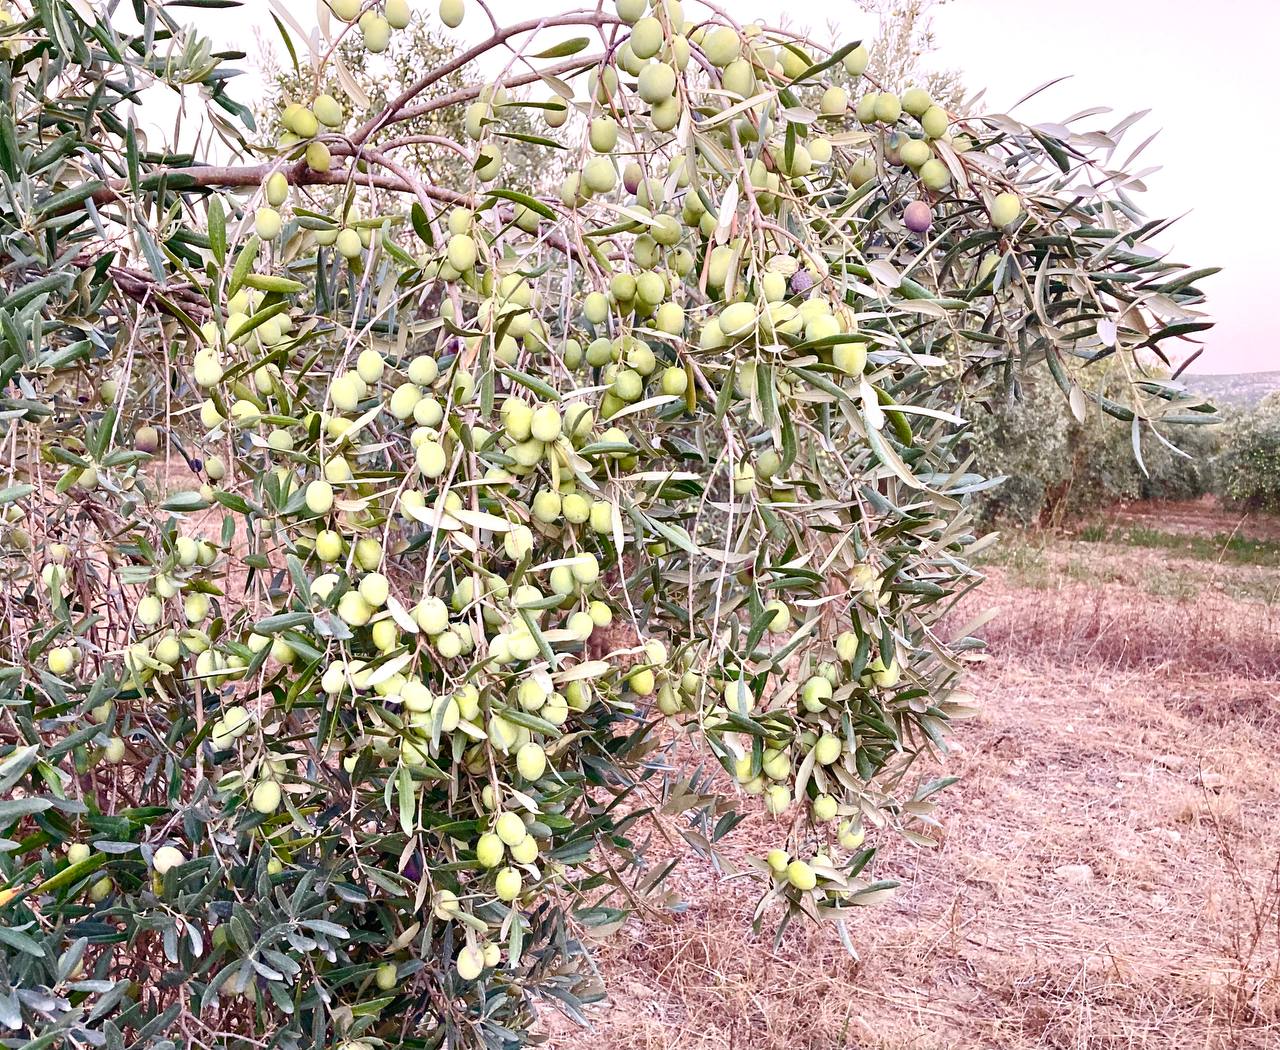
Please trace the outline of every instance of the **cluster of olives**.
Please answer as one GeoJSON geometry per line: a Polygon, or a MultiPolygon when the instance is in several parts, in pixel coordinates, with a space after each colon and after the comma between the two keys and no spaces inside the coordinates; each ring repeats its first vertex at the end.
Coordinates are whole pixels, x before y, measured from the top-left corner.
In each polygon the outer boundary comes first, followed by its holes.
{"type": "MultiPolygon", "coordinates": [[[[242,454],[267,460],[242,472],[271,483],[279,512],[294,517],[293,545],[312,567],[307,586],[312,609],[330,610],[352,633],[345,654],[327,661],[319,681],[325,694],[363,708],[362,729],[342,761],[352,773],[366,747],[383,759],[417,770],[442,759],[454,737],[464,740],[461,767],[487,781],[495,757],[524,789],[556,774],[548,756],[547,737],[594,700],[589,680],[539,669],[543,644],[575,651],[614,616],[601,588],[601,558],[625,538],[619,507],[605,495],[607,479],[585,491],[570,468],[593,460],[599,473],[632,452],[623,430],[597,427],[590,404],[539,401],[513,392],[501,402],[494,431],[475,423],[478,391],[473,375],[425,353],[393,361],[369,347],[329,382],[317,420],[284,425],[283,389],[273,381],[259,388],[220,370],[207,404],[232,402],[229,413],[202,412],[213,437],[234,431],[242,454]],[[405,540],[427,524],[475,558],[468,523],[479,523],[502,538],[482,572],[457,575],[452,585],[435,593],[395,571],[405,540]],[[384,504],[368,476],[380,460],[364,451],[358,427],[371,414],[380,417],[410,466],[407,483],[384,504]],[[497,671],[483,697],[474,684],[441,689],[442,670],[459,682],[479,647],[497,671]],[[577,551],[528,568],[520,584],[510,584],[515,567],[526,564],[549,533],[577,551]],[[470,510],[455,487],[466,475],[485,509],[470,510]],[[376,535],[392,519],[402,524],[392,551],[376,535]],[[300,466],[318,454],[320,476],[307,478],[300,466]]],[[[475,862],[499,900],[512,902],[526,883],[540,881],[537,814],[505,810],[473,845],[475,862]],[[534,830],[516,835],[514,821],[534,830]]],[[[215,686],[245,669],[245,658],[270,646],[266,659],[287,667],[297,655],[285,637],[253,634],[215,649],[207,671],[215,686]]],[[[476,282],[491,293],[477,305],[481,315],[531,303],[530,283],[514,274],[497,279],[487,270],[476,282]]],[[[267,761],[249,800],[253,810],[266,815],[280,808],[282,771],[267,761]]],[[[242,707],[225,708],[211,735],[214,748],[235,747],[251,721],[242,707]]],[[[223,336],[230,322],[208,332],[228,354],[245,355],[246,347],[223,336]]],[[[486,782],[480,803],[496,811],[501,799],[486,782]]],[[[513,325],[511,338],[529,340],[534,327],[513,325]]]]}
{"type": "MultiPolygon", "coordinates": [[[[383,0],[377,5],[371,5],[362,0],[326,0],[334,15],[345,22],[357,24],[364,45],[371,53],[382,53],[388,46],[392,29],[404,29],[410,23],[411,13],[408,0],[383,0]]],[[[446,0],[441,6],[441,17],[448,24],[455,26],[460,23],[462,14],[462,0],[446,0]],[[457,15],[456,20],[451,22],[446,17],[446,6],[450,16],[457,15]]]]}
{"type": "MultiPolygon", "coordinates": [[[[656,406],[686,398],[694,376],[676,355],[677,340],[689,338],[703,351],[788,344],[807,347],[839,375],[861,375],[869,352],[852,311],[813,291],[827,278],[823,259],[779,254],[746,273],[741,239],[715,244],[721,218],[691,183],[684,155],[617,166],[620,131],[616,72],[605,66],[588,88],[588,162],[566,178],[558,196],[568,210],[616,193],[629,203],[630,264],[583,298],[579,330],[552,334],[536,282],[506,267],[499,237],[538,233],[547,219],[524,205],[512,209],[512,228],[495,234],[463,205],[447,214],[448,240],[418,260],[423,277],[457,287],[464,295],[442,302],[443,317],[465,330],[452,359],[420,354],[397,361],[370,347],[327,385],[316,445],[313,425],[275,426],[254,447],[272,457],[276,507],[297,517],[294,542],[316,567],[308,585],[313,608],[330,608],[354,635],[347,653],[327,662],[320,681],[326,694],[371,703],[361,735],[343,761],[353,771],[362,746],[414,769],[435,761],[454,734],[465,739],[463,768],[484,777],[495,754],[517,783],[536,783],[550,771],[546,735],[504,712],[521,712],[558,726],[593,702],[589,685],[536,669],[546,652],[582,645],[614,616],[597,553],[613,557],[627,540],[619,506],[606,495],[611,464],[634,470],[642,452],[624,426],[600,426],[641,406],[656,381],[656,406]],[[501,536],[500,557],[433,593],[407,588],[393,569],[397,558],[375,536],[391,515],[408,535],[423,524],[474,557],[468,526],[476,524],[501,536]],[[589,368],[598,378],[598,401],[582,395],[557,404],[512,391],[500,401],[495,427],[476,420],[477,376],[461,359],[515,368],[524,356],[554,353],[571,372],[589,368]],[[413,468],[389,506],[381,506],[359,438],[371,412],[400,427],[413,468]],[[443,669],[484,657],[501,677],[483,692],[474,684],[440,689],[435,675],[415,671],[415,653],[443,669]],[[510,575],[550,540],[568,551],[513,586],[510,575]],[[688,285],[702,277],[710,300],[690,316],[688,285]],[[297,468],[318,452],[319,477],[297,468]]],[[[727,27],[699,28],[686,37],[678,5],[619,5],[619,15],[632,26],[618,63],[659,131],[679,117],[678,78],[696,47],[716,71],[729,100],[752,96],[759,77],[794,78],[810,65],[793,53],[727,27]]],[[[512,902],[537,867],[536,814],[503,809],[491,783],[480,793],[495,822],[473,845],[477,867],[491,873],[497,898],[512,902]]],[[[294,328],[288,310],[240,336],[262,294],[247,289],[228,300],[221,326],[211,322],[193,366],[197,383],[215,393],[226,373],[220,356],[285,346],[294,328]]],[[[672,716],[697,704],[704,687],[690,647],[673,663],[663,642],[651,638],[624,676],[627,691],[672,716]]],[[[284,416],[278,372],[265,365],[204,402],[202,421],[214,432],[259,430],[270,416],[284,416]]],[[[739,762],[740,779],[776,814],[788,809],[792,750],[817,750],[820,767],[840,760],[845,746],[835,733],[807,731],[766,751],[761,770],[739,762]]],[[[830,140],[814,136],[786,157],[777,148],[748,167],[748,180],[766,210],[779,199],[785,181],[804,179],[834,158],[830,140]]],[[[480,144],[475,173],[482,182],[498,177],[502,152],[487,139],[511,100],[500,86],[484,89],[465,114],[466,133],[480,144]]],[[[377,227],[347,214],[310,236],[359,268],[377,227]]],[[[286,147],[346,118],[341,102],[323,95],[285,112],[286,147]]],[[[731,485],[740,498],[780,483],[781,457],[770,447],[737,466],[731,485]]],[[[266,180],[254,230],[263,240],[280,236],[289,187],[278,171],[266,180]]],[[[822,713],[840,679],[833,665],[826,665],[803,686],[802,701],[810,715],[822,713]]],[[[718,685],[726,710],[749,714],[754,701],[744,680],[732,676],[718,685]]],[[[286,666],[295,658],[288,640],[250,635],[244,645],[286,666]]],[[[232,646],[200,669],[218,683],[245,666],[232,646]]],[[[909,92],[902,106],[937,137],[939,108],[909,92]]],[[[844,88],[829,86],[818,104],[824,120],[836,121],[850,108],[844,88]]],[[[214,728],[215,746],[239,740],[240,710],[232,707],[214,728]]],[[[253,789],[253,809],[271,813],[279,804],[278,786],[269,778],[253,789]]],[[[838,816],[833,794],[820,790],[810,804],[814,820],[824,824],[838,816]]],[[[790,607],[777,599],[769,603],[770,631],[790,630],[790,607]]],[[[754,383],[754,364],[746,354],[734,381],[743,397],[754,383]]],[[[844,59],[849,74],[861,74],[868,57],[861,47],[844,59]]],[[[545,110],[552,129],[566,125],[570,104],[545,110]]],[[[868,679],[885,688],[897,671],[871,666],[868,679]]],[[[901,116],[886,100],[871,110],[888,124],[901,116]]],[[[850,813],[839,831],[846,844],[857,831],[850,813]]]]}
{"type": "MultiPolygon", "coordinates": [[[[764,251],[738,221],[744,212],[777,218],[794,201],[830,185],[861,187],[893,168],[921,194],[902,211],[906,229],[923,235],[969,141],[924,90],[851,92],[810,76],[813,58],[755,26],[690,25],[678,0],[617,0],[625,32],[614,63],[593,69],[583,99],[556,98],[542,110],[550,134],[583,134],[583,161],[540,206],[486,199],[485,186],[503,175],[502,124],[518,102],[499,84],[478,90],[463,119],[474,156],[474,197],[437,217],[446,233],[414,258],[396,254],[405,286],[438,292],[438,315],[395,339],[355,330],[333,373],[293,372],[313,331],[296,282],[269,272],[242,274],[233,291],[216,285],[188,367],[204,434],[202,504],[228,500],[238,480],[261,506],[262,532],[300,567],[263,621],[222,609],[214,576],[226,547],[171,530],[144,579],[123,664],[129,685],[164,697],[185,678],[210,694],[206,743],[226,771],[218,787],[270,842],[287,824],[286,799],[308,790],[274,740],[274,714],[236,699],[243,678],[316,669],[319,698],[342,711],[332,756],[354,781],[377,764],[406,773],[424,796],[443,769],[453,773],[459,808],[473,807],[476,827],[443,843],[457,882],[434,890],[433,915],[466,929],[454,966],[469,981],[502,961],[476,910],[498,903],[512,909],[568,876],[551,856],[571,798],[569,739],[604,708],[652,705],[671,718],[694,709],[736,749],[726,760],[743,789],[780,818],[800,803],[811,828],[847,852],[863,845],[861,814],[836,775],[858,746],[847,713],[871,692],[897,690],[904,668],[874,655],[854,672],[857,637],[845,631],[821,663],[804,656],[802,681],[757,698],[746,670],[704,643],[674,646],[654,637],[595,661],[587,654],[623,605],[615,577],[660,494],[667,453],[646,436],[653,419],[696,410],[700,399],[753,401],[762,363],[801,359],[831,384],[860,389],[874,343],[826,256],[780,240],[764,251]],[[565,311],[526,254],[562,223],[607,226],[614,252],[607,267],[584,262],[585,294],[565,311]],[[757,144],[733,175],[703,170],[673,134],[693,110],[728,156],[757,144]],[[805,93],[813,121],[788,135],[762,109],[783,85],[805,93]],[[868,153],[838,144],[851,119],[878,131],[868,153]],[[772,727],[763,747],[733,735],[736,717],[772,727]],[[637,129],[662,143],[640,156],[631,146],[637,129]],[[804,798],[791,795],[804,767],[804,798]]],[[[347,124],[349,103],[321,93],[283,108],[276,143],[282,165],[265,177],[239,231],[282,248],[301,245],[359,276],[384,258],[385,217],[362,218],[348,199],[327,218],[295,208],[284,159],[303,157],[313,171],[330,171],[329,137],[347,124]]],[[[718,484],[726,499],[758,505],[795,498],[780,448],[769,441],[726,463],[718,484]]],[[[336,18],[356,25],[368,50],[380,53],[411,17],[405,0],[326,0],[336,18]]],[[[777,888],[841,899],[850,892],[826,852],[802,861],[777,848],[766,859],[777,888]]],[[[859,565],[850,586],[870,616],[885,604],[877,566],[859,565]]],[[[1006,231],[1024,214],[1020,197],[1007,191],[986,202],[993,226],[1006,231]]],[[[776,597],[765,604],[766,630],[781,640],[793,631],[793,606],[776,597]]],[[[76,675],[80,650],[57,644],[45,654],[50,675],[76,675]]],[[[44,573],[50,590],[65,585],[64,556],[51,548],[44,573]]],[[[65,480],[87,490],[98,483],[98,464],[70,468],[65,480]]],[[[441,0],[440,20],[452,28],[463,20],[463,0],[441,0]]],[[[167,845],[152,860],[158,876],[185,859],[167,845]]],[[[842,59],[855,83],[869,61],[861,46],[842,59]]],[[[400,970],[387,962],[374,975],[380,990],[396,988],[400,970]]],[[[124,740],[111,735],[99,750],[108,762],[124,758],[124,740]]],[[[135,448],[155,453],[161,435],[143,427],[135,448]]],[[[800,380],[778,371],[778,390],[797,395],[800,380]]],[[[647,536],[642,553],[661,557],[669,543],[647,536]]],[[[109,702],[92,713],[104,725],[114,716],[109,702]]]]}

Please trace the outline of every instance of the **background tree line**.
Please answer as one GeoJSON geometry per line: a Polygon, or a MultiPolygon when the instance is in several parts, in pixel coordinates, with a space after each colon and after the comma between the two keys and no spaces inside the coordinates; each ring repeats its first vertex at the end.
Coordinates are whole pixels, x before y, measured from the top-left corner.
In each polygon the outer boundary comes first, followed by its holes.
{"type": "MultiPolygon", "coordinates": [[[[1130,429],[1095,412],[1079,421],[1068,409],[1051,379],[1047,378],[1011,391],[1007,400],[971,411],[973,426],[965,439],[982,472],[1006,476],[1005,482],[980,496],[987,518],[1024,525],[1049,525],[1126,500],[1187,500],[1215,494],[1227,506],[1242,510],[1280,512],[1280,391],[1271,392],[1252,408],[1236,410],[1222,425],[1172,428],[1166,436],[1185,456],[1158,441],[1143,440],[1141,466],[1134,457],[1130,429]]],[[[1117,377],[1102,377],[1103,392],[1117,377]]]]}

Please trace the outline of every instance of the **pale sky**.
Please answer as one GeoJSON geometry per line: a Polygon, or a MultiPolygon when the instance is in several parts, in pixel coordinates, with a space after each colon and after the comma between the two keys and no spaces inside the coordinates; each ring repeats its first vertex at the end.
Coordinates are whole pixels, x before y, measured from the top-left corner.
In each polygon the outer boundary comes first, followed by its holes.
{"type": "MultiPolygon", "coordinates": [[[[1058,120],[1086,108],[1108,104],[1113,111],[1079,127],[1098,130],[1139,109],[1152,111],[1124,140],[1133,148],[1154,131],[1160,134],[1143,153],[1139,167],[1159,165],[1138,201],[1150,215],[1185,215],[1165,239],[1173,257],[1196,268],[1217,264],[1224,272],[1204,283],[1216,327],[1208,333],[1205,349],[1192,372],[1241,372],[1280,369],[1270,314],[1277,295],[1269,285],[1280,273],[1271,256],[1280,240],[1280,220],[1270,198],[1270,178],[1280,171],[1280,148],[1265,122],[1278,111],[1273,50],[1280,33],[1280,2],[1268,0],[949,0],[933,14],[938,52],[926,64],[960,71],[970,92],[986,87],[983,109],[1002,112],[1030,90],[1057,76],[1071,77],[1013,112],[1024,121],[1058,120]]],[[[792,22],[803,28],[822,29],[830,21],[838,22],[844,38],[874,36],[875,23],[849,0],[818,4],[763,0],[735,0],[729,7],[737,21],[792,22]]],[[[267,0],[246,0],[241,12],[175,9],[175,16],[196,19],[217,45],[245,49],[256,57],[255,29],[278,41],[267,0]]],[[[589,4],[574,0],[492,0],[491,8],[503,24],[589,4]]],[[[468,16],[456,33],[462,44],[482,38],[487,22],[474,3],[468,2],[468,16]]],[[[314,25],[311,0],[283,0],[301,25],[314,25]]],[[[438,0],[410,0],[411,7],[434,14],[438,0]]],[[[696,12],[697,0],[685,0],[688,14],[696,12]]]]}

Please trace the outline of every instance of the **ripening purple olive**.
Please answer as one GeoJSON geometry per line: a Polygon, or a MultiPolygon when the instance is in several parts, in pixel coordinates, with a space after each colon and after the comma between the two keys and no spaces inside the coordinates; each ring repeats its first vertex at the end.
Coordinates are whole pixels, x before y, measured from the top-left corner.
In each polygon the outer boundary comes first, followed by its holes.
{"type": "Polygon", "coordinates": [[[643,171],[638,163],[631,162],[624,168],[623,175],[623,185],[628,194],[635,194],[639,188],[644,178],[643,171]]]}
{"type": "Polygon", "coordinates": [[[807,269],[798,269],[793,275],[791,279],[791,290],[794,295],[803,295],[810,291],[814,283],[813,274],[807,269]]]}
{"type": "Polygon", "coordinates": [[[931,227],[933,215],[930,206],[924,201],[916,200],[908,204],[904,212],[904,223],[909,230],[916,233],[923,233],[931,227]]]}

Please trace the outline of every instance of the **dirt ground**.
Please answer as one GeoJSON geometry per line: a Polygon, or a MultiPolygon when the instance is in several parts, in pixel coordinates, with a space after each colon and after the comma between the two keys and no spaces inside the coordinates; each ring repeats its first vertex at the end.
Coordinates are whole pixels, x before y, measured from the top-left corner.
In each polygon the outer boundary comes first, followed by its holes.
{"type": "MultiPolygon", "coordinates": [[[[599,960],[612,1003],[593,1013],[590,1031],[557,1016],[546,1021],[552,1048],[603,1050],[817,1050],[824,1047],[887,1050],[1197,1048],[1201,1050],[1280,1047],[1280,830],[1275,819],[1280,795],[1280,548],[1259,547],[1256,565],[1209,542],[1191,545],[1155,537],[1161,521],[1194,522],[1200,538],[1232,534],[1236,523],[1210,510],[1188,508],[1179,515],[1138,516],[1145,545],[1054,537],[1015,537],[993,560],[979,602],[1003,611],[986,629],[992,657],[968,683],[981,702],[980,716],[959,726],[953,750],[939,768],[962,779],[941,797],[942,842],[934,851],[887,840],[875,873],[903,883],[891,902],[866,909],[852,934],[855,961],[830,928],[791,926],[779,947],[749,930],[755,899],[749,886],[690,860],[672,878],[686,905],[680,914],[635,918],[599,946],[599,960]]],[[[771,841],[768,818],[756,812],[734,834],[732,852],[761,854],[771,841]]]]}
{"type": "Polygon", "coordinates": [[[1166,532],[1203,536],[1218,534],[1237,535],[1261,539],[1280,540],[1280,517],[1223,510],[1213,496],[1207,496],[1199,500],[1180,502],[1139,502],[1120,504],[1101,517],[1109,523],[1157,527],[1166,532]]]}

